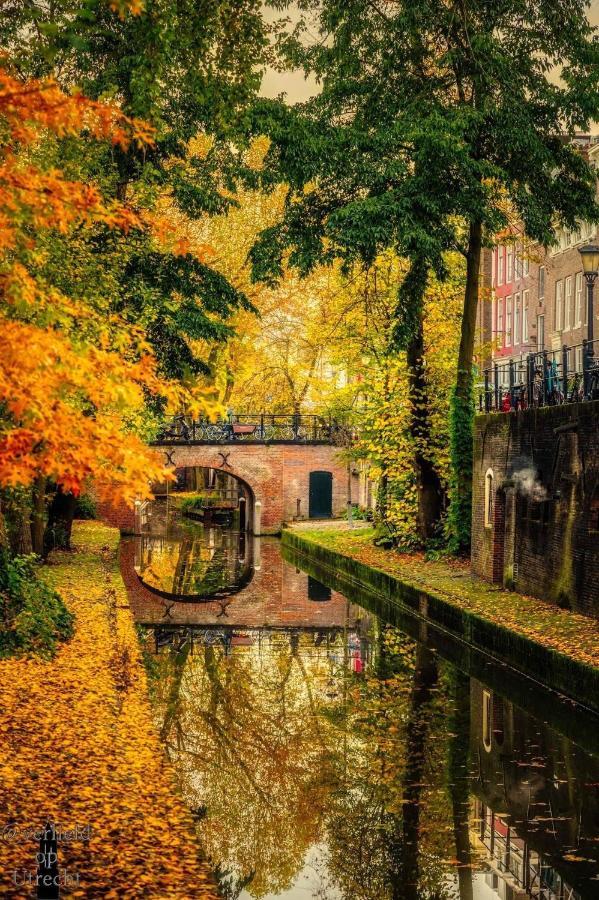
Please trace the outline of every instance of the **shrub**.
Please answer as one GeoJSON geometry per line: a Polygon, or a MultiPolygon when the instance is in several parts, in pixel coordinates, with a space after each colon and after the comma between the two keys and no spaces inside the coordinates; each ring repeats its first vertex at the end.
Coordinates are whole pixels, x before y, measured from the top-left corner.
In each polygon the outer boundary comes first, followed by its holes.
{"type": "Polygon", "coordinates": [[[36,557],[32,555],[11,557],[6,549],[0,547],[0,657],[32,653],[50,659],[56,651],[58,642],[69,639],[73,633],[74,617],[66,607],[60,595],[39,578],[36,557]]]}
{"type": "Polygon", "coordinates": [[[80,520],[86,520],[95,519],[97,516],[97,508],[94,500],[89,494],[82,494],[77,500],[75,510],[74,518],[80,520]]]}

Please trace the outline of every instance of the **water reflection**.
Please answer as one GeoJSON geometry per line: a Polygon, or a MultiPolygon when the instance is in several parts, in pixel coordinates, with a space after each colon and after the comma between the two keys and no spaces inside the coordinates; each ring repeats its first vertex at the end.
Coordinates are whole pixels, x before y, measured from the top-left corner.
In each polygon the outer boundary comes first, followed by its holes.
{"type": "MultiPolygon", "coordinates": [[[[198,603],[198,621],[178,625],[165,622],[148,627],[154,699],[163,740],[175,767],[225,898],[317,898],[321,900],[486,900],[528,897],[557,900],[599,897],[599,760],[553,727],[464,673],[432,649],[333,592],[328,603],[323,587],[281,560],[274,540],[262,554],[259,588],[264,593],[261,622],[248,622],[246,595],[255,603],[256,580],[234,597],[226,621],[210,621],[198,603]]],[[[573,708],[570,734],[592,726],[585,715],[573,708]]]]}
{"type": "Polygon", "coordinates": [[[144,520],[144,531],[135,541],[135,569],[141,581],[146,587],[163,596],[196,599],[206,599],[233,593],[248,584],[253,574],[253,544],[246,533],[216,525],[202,524],[186,518],[177,507],[163,501],[153,503],[144,520]]]}

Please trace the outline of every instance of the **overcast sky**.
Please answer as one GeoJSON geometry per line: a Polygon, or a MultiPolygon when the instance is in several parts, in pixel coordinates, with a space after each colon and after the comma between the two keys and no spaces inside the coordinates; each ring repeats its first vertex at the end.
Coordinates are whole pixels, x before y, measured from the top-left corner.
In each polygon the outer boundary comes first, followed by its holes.
{"type": "MultiPolygon", "coordinates": [[[[306,99],[317,91],[316,82],[312,79],[305,80],[302,71],[280,73],[269,69],[265,74],[262,85],[261,92],[263,96],[274,98],[281,93],[285,93],[289,103],[295,103],[306,99]]],[[[599,0],[592,0],[590,11],[590,19],[594,25],[599,25],[599,0]]],[[[269,20],[280,18],[280,13],[268,10],[264,13],[269,20]]],[[[293,17],[293,10],[287,14],[293,17]]]]}

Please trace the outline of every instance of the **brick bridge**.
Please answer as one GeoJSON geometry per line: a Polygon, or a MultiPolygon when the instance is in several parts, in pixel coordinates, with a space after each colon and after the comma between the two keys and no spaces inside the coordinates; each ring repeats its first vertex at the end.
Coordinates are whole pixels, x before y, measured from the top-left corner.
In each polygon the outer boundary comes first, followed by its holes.
{"type": "MultiPolygon", "coordinates": [[[[259,416],[238,416],[217,425],[191,422],[180,417],[160,437],[155,446],[164,453],[166,462],[177,474],[190,467],[203,467],[217,470],[234,477],[243,484],[249,503],[246,528],[258,535],[279,533],[284,522],[300,519],[336,517],[346,511],[349,498],[349,484],[348,465],[341,455],[342,446],[347,442],[347,435],[335,423],[316,416],[259,416]]],[[[135,511],[123,508],[102,509],[103,517],[129,534],[140,530],[135,511]]],[[[357,495],[356,484],[352,494],[357,495]]]]}

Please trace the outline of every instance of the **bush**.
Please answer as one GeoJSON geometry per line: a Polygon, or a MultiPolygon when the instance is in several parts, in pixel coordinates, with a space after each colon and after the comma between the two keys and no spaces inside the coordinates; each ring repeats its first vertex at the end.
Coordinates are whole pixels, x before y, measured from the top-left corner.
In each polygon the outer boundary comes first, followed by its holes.
{"type": "Polygon", "coordinates": [[[39,578],[36,557],[32,555],[11,557],[6,549],[0,547],[0,658],[13,655],[36,654],[45,658],[51,658],[57,650],[57,644],[72,637],[74,617],[66,607],[60,595],[39,578]]]}
{"type": "Polygon", "coordinates": [[[77,500],[75,510],[74,518],[80,520],[89,520],[97,518],[97,508],[94,500],[89,494],[82,494],[77,500]]]}

